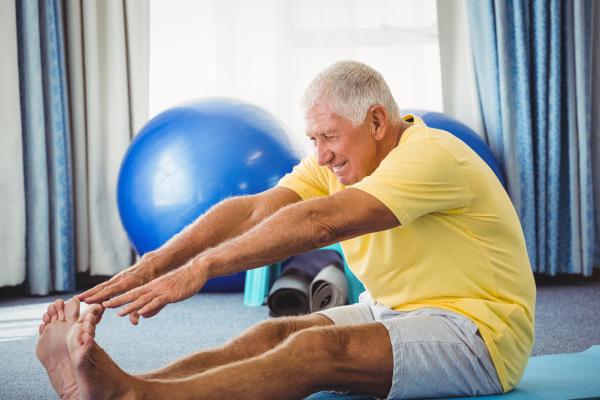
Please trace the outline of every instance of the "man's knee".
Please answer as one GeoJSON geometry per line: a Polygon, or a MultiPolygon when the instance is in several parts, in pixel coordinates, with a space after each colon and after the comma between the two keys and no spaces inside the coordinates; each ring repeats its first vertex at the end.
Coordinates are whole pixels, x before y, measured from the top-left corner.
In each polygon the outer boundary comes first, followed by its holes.
{"type": "Polygon", "coordinates": [[[366,325],[347,327],[314,327],[300,331],[290,336],[284,343],[289,358],[298,360],[309,369],[317,378],[315,383],[320,390],[348,390],[372,393],[384,398],[389,391],[391,384],[393,365],[393,359],[391,345],[387,331],[383,325],[378,323],[366,325]]]}
{"type": "Polygon", "coordinates": [[[292,317],[283,317],[266,320],[256,325],[252,328],[253,334],[263,339],[268,342],[273,346],[282,342],[292,335],[297,333],[303,330],[319,326],[325,326],[333,323],[326,317],[316,314],[311,314],[311,315],[292,317]]]}
{"type": "Polygon", "coordinates": [[[313,327],[301,330],[295,333],[288,338],[285,344],[289,351],[298,357],[307,357],[316,358],[319,363],[327,363],[330,361],[343,361],[344,356],[347,354],[347,350],[349,343],[349,338],[345,331],[332,327],[313,327]]]}
{"type": "Polygon", "coordinates": [[[285,344],[292,356],[301,358],[329,368],[349,370],[360,372],[370,371],[382,374],[391,373],[393,366],[392,348],[387,329],[379,323],[348,327],[328,326],[315,327],[299,331],[288,338],[285,344]]]}

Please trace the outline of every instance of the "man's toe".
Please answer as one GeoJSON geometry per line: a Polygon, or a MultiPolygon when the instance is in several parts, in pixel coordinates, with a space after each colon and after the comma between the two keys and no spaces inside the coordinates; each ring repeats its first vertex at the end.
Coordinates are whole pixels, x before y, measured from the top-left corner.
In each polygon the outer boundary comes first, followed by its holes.
{"type": "Polygon", "coordinates": [[[64,311],[66,320],[68,322],[75,322],[79,319],[80,305],[80,301],[77,296],[74,296],[65,303],[64,311]]]}
{"type": "Polygon", "coordinates": [[[48,305],[47,312],[47,314],[50,318],[50,322],[56,321],[58,317],[58,314],[56,309],[54,305],[54,303],[48,305]]]}
{"type": "Polygon", "coordinates": [[[58,315],[58,320],[61,321],[66,321],[65,317],[64,308],[64,301],[61,299],[59,299],[54,302],[54,305],[58,315]]]}

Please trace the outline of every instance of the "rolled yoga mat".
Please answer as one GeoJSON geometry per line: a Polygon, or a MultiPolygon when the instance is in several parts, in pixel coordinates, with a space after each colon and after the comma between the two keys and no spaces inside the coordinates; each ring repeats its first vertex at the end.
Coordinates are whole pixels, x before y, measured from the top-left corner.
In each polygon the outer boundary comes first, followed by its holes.
{"type": "Polygon", "coordinates": [[[346,304],[348,292],[348,284],[343,269],[339,265],[331,264],[322,269],[313,280],[310,285],[309,296],[309,304],[310,312],[318,311],[346,304]]]}
{"type": "Polygon", "coordinates": [[[270,290],[267,300],[271,316],[298,315],[336,306],[346,304],[348,287],[343,268],[343,261],[339,253],[333,250],[317,250],[292,257],[282,263],[282,271],[270,290]]]}
{"type": "MultiPolygon", "coordinates": [[[[527,368],[521,381],[513,391],[503,395],[483,396],[478,398],[486,400],[529,400],[534,399],[539,400],[574,399],[600,399],[600,345],[596,345],[582,352],[576,353],[545,355],[530,358],[527,368]]],[[[374,400],[374,397],[363,395],[337,395],[325,392],[319,392],[308,397],[304,400],[374,400]]],[[[463,400],[473,399],[478,397],[466,397],[464,398],[453,398],[453,400],[465,399],[463,400]]]]}

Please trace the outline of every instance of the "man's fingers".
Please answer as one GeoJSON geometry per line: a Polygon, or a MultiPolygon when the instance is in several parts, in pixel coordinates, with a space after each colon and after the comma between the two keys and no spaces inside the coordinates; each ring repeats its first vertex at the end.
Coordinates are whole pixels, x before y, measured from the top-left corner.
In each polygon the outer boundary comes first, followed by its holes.
{"type": "Polygon", "coordinates": [[[85,299],[84,301],[89,304],[98,303],[100,303],[107,299],[111,297],[111,295],[122,293],[114,290],[114,286],[110,285],[112,286],[106,286],[96,293],[86,298],[85,299]]]}
{"type": "Polygon", "coordinates": [[[105,301],[101,304],[106,308],[115,308],[134,301],[138,299],[141,295],[145,294],[146,290],[144,286],[137,288],[127,292],[117,297],[105,301]]]}
{"type": "Polygon", "coordinates": [[[125,281],[120,281],[104,288],[99,292],[95,295],[86,300],[87,303],[98,303],[103,302],[110,299],[110,298],[128,291],[130,289],[136,287],[125,281]]]}
{"type": "Polygon", "coordinates": [[[92,288],[80,294],[79,295],[78,297],[80,301],[85,301],[87,298],[92,296],[99,292],[112,283],[109,280],[99,284],[92,288]]]}
{"type": "Polygon", "coordinates": [[[160,310],[166,306],[168,302],[165,296],[160,296],[155,298],[139,310],[136,312],[140,315],[146,318],[151,317],[157,314],[160,310]]]}
{"type": "Polygon", "coordinates": [[[122,292],[112,293],[115,291],[115,287],[122,288],[124,282],[119,278],[114,277],[109,280],[85,292],[80,295],[86,303],[90,304],[94,303],[98,303],[104,300],[112,295],[121,293],[122,292]],[[86,294],[91,291],[93,293],[86,294]]]}
{"type": "Polygon", "coordinates": [[[129,314],[129,318],[130,322],[134,325],[138,325],[140,316],[139,315],[137,312],[134,312],[129,314]]]}
{"type": "Polygon", "coordinates": [[[160,312],[167,304],[165,304],[157,308],[150,312],[145,312],[143,316],[145,318],[150,318],[154,316],[160,312]]]}
{"type": "Polygon", "coordinates": [[[118,316],[124,316],[138,310],[144,306],[152,300],[157,294],[152,292],[145,294],[135,300],[118,312],[118,316]]]}

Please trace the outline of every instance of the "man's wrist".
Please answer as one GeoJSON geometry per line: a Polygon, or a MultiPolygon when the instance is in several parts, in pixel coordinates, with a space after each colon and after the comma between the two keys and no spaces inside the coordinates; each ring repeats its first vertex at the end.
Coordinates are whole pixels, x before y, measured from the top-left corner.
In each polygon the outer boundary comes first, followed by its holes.
{"type": "Polygon", "coordinates": [[[188,264],[188,267],[204,279],[207,280],[214,277],[213,274],[213,264],[212,259],[209,254],[203,253],[191,259],[188,264]]]}
{"type": "Polygon", "coordinates": [[[153,279],[161,275],[168,270],[169,260],[169,256],[162,251],[158,250],[154,250],[144,254],[140,260],[141,264],[146,266],[147,270],[151,273],[153,279]]]}

